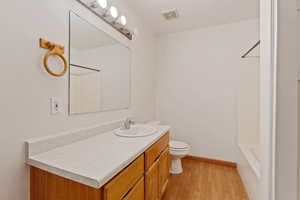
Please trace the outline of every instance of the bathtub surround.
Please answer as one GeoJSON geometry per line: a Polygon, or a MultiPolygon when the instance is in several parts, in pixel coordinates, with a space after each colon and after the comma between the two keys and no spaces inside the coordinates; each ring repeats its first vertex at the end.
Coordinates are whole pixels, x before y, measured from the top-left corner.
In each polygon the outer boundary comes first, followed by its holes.
{"type": "MultiPolygon", "coordinates": [[[[238,170],[242,178],[250,198],[253,199],[259,198],[257,196],[259,189],[259,180],[261,176],[261,164],[260,162],[261,158],[260,151],[261,147],[260,138],[261,137],[259,124],[260,120],[260,70],[262,66],[260,64],[260,57],[249,57],[242,60],[242,64],[239,69],[240,69],[238,77],[239,77],[237,105],[238,121],[238,143],[239,147],[238,154],[238,170]]],[[[260,48],[256,48],[250,56],[260,56],[260,48]]],[[[259,30],[256,31],[259,33],[259,30]]]]}
{"type": "Polygon", "coordinates": [[[191,154],[195,156],[203,157],[234,162],[238,161],[238,107],[237,109],[238,96],[239,76],[242,68],[249,68],[253,67],[258,68],[258,62],[241,59],[241,55],[254,43],[259,39],[259,21],[255,19],[232,24],[223,25],[166,35],[159,38],[158,67],[158,95],[157,118],[163,122],[172,126],[172,136],[176,139],[186,141],[192,145],[191,154]]]}
{"type": "Polygon", "coordinates": [[[277,103],[276,110],[277,108],[276,119],[276,153],[274,156],[276,157],[275,170],[276,177],[275,190],[276,199],[285,199],[296,200],[298,195],[300,195],[297,186],[297,160],[299,160],[298,150],[299,146],[298,141],[297,126],[300,126],[297,123],[297,105],[297,76],[298,66],[300,65],[299,56],[300,49],[299,42],[299,21],[297,18],[296,1],[278,1],[278,37],[277,80],[277,103]]]}

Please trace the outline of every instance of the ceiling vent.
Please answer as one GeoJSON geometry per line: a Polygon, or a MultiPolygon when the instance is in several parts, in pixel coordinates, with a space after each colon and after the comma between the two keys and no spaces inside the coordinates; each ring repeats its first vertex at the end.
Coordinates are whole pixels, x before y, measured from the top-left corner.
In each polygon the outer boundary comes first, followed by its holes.
{"type": "Polygon", "coordinates": [[[163,11],[162,13],[163,17],[168,21],[170,20],[177,19],[179,16],[177,9],[171,9],[173,10],[163,11]]]}

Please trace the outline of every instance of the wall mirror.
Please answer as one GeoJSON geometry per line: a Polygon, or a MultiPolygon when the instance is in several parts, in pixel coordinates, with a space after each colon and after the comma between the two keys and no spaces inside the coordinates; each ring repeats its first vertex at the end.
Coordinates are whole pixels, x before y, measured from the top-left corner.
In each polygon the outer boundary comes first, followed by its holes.
{"type": "Polygon", "coordinates": [[[126,109],[130,107],[130,84],[131,80],[130,76],[131,62],[131,53],[130,49],[113,38],[101,30],[73,12],[70,12],[70,42],[69,63],[70,67],[69,74],[69,114],[76,114],[98,112],[126,109]]]}

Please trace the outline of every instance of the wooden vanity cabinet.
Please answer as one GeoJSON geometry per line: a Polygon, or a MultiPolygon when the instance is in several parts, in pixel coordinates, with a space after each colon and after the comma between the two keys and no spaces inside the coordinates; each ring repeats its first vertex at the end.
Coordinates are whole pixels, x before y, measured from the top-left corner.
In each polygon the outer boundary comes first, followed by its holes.
{"type": "Polygon", "coordinates": [[[144,181],[144,177],[141,178],[141,179],[135,186],[123,199],[124,200],[143,200],[144,198],[145,193],[144,192],[145,183],[144,181]]]}
{"type": "Polygon", "coordinates": [[[116,176],[108,183],[104,186],[104,200],[121,200],[135,185],[144,175],[144,155],[142,155],[116,176]]]}
{"type": "Polygon", "coordinates": [[[145,200],[158,200],[159,198],[159,164],[157,160],[150,168],[146,173],[145,176],[145,200]]]}
{"type": "Polygon", "coordinates": [[[145,152],[145,171],[146,169],[145,178],[145,200],[160,200],[162,197],[166,189],[168,183],[169,173],[169,150],[168,146],[169,142],[169,133],[165,135],[145,152]]]}
{"type": "Polygon", "coordinates": [[[163,153],[162,153],[158,162],[158,171],[159,175],[158,179],[159,197],[161,199],[166,190],[168,183],[169,177],[170,157],[169,150],[167,147],[163,153]]]}
{"type": "Polygon", "coordinates": [[[50,173],[34,167],[30,167],[30,200],[103,200],[103,189],[96,189],[76,182],[50,173]]]}
{"type": "Polygon", "coordinates": [[[30,167],[30,200],[160,200],[164,193],[168,183],[169,173],[169,152],[168,148],[169,138],[169,133],[167,133],[134,161],[102,187],[99,189],[93,188],[50,173],[34,167],[30,167]]]}
{"type": "Polygon", "coordinates": [[[160,156],[164,150],[165,151],[168,147],[169,141],[169,133],[166,133],[163,137],[154,144],[148,149],[145,152],[145,170],[147,171],[160,156]]]}

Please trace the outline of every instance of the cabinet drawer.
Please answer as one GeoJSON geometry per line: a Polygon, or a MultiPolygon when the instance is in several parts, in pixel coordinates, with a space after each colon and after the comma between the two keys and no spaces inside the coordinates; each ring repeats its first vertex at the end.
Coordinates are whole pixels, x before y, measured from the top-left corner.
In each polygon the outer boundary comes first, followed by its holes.
{"type": "Polygon", "coordinates": [[[106,185],[104,187],[104,200],[121,200],[143,175],[144,173],[144,155],[143,155],[138,158],[125,169],[121,172],[106,185]]]}
{"type": "Polygon", "coordinates": [[[166,148],[167,146],[168,148],[169,138],[169,133],[167,133],[159,140],[147,150],[146,149],[145,156],[145,166],[146,170],[148,170],[154,162],[166,148]]]}
{"type": "Polygon", "coordinates": [[[123,200],[144,200],[144,178],[142,177],[141,179],[128,194],[123,200]]]}

